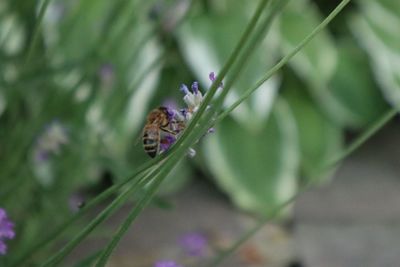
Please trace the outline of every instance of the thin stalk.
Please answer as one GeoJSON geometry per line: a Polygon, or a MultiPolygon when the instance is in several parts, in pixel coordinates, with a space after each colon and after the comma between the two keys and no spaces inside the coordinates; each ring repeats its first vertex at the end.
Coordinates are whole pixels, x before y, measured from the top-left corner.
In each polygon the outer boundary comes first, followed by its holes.
{"type": "Polygon", "coordinates": [[[270,11],[262,23],[262,24],[258,29],[255,35],[251,40],[243,53],[232,71],[232,78],[225,85],[224,89],[218,98],[214,102],[212,105],[213,108],[218,109],[223,106],[223,102],[229,91],[225,89],[230,89],[239,76],[240,71],[244,68],[253,51],[257,48],[257,46],[262,39],[266,36],[270,27],[275,16],[280,13],[289,0],[278,0],[273,2],[272,2],[270,11]]]}
{"type": "Polygon", "coordinates": [[[213,267],[217,266],[221,263],[231,255],[244,243],[252,237],[256,233],[267,223],[274,219],[281,211],[292,203],[301,195],[309,189],[314,186],[315,182],[318,181],[317,176],[322,173],[336,166],[340,162],[357,149],[363,144],[380,129],[397,114],[397,109],[391,109],[375,122],[363,133],[355,140],[336,158],[330,161],[322,168],[315,174],[314,178],[308,180],[294,195],[271,211],[267,216],[259,221],[254,227],[249,230],[238,240],[230,247],[221,254],[217,256],[214,260],[212,260],[208,267],[213,267]]]}
{"type": "Polygon", "coordinates": [[[33,36],[30,44],[28,48],[27,58],[26,59],[26,63],[29,61],[36,46],[39,36],[40,30],[44,15],[51,0],[44,0],[39,12],[38,17],[34,30],[33,36]]]}
{"type": "Polygon", "coordinates": [[[350,146],[339,155],[335,158],[333,159],[324,166],[324,169],[329,169],[337,165],[338,163],[351,154],[356,150],[363,144],[372,136],[392,119],[393,119],[398,112],[397,108],[392,108],[385,112],[383,116],[376,121],[370,128],[361,135],[353,142],[352,142],[350,146]]]}
{"type": "Polygon", "coordinates": [[[142,165],[128,178],[119,183],[112,186],[97,196],[86,204],[77,214],[73,216],[53,231],[47,236],[39,240],[35,243],[22,255],[13,262],[9,267],[15,267],[20,266],[24,263],[33,255],[40,249],[48,245],[58,237],[71,225],[85,214],[92,208],[104,201],[113,194],[120,190],[124,186],[152,167],[156,165],[165,159],[165,155],[161,155],[161,156],[154,159],[146,162],[142,165]]]}
{"type": "Polygon", "coordinates": [[[207,111],[205,115],[201,117],[199,122],[197,126],[200,133],[194,136],[192,136],[187,140],[183,141],[183,145],[197,142],[204,134],[213,124],[213,118],[215,111],[221,108],[224,100],[229,90],[240,75],[240,73],[244,68],[249,59],[254,51],[257,45],[267,32],[272,21],[276,14],[278,14],[288,1],[289,0],[277,0],[272,2],[269,12],[254,35],[250,40],[248,44],[246,44],[232,70],[232,78],[226,83],[222,92],[214,102],[210,105],[210,109],[207,111]]]}
{"type": "Polygon", "coordinates": [[[255,29],[257,23],[265,7],[269,2],[268,0],[261,0],[251,20],[242,36],[239,41],[234,50],[231,54],[229,58],[208,91],[202,103],[187,127],[172,149],[179,147],[186,138],[192,131],[203,114],[216,92],[221,82],[228,72],[232,65],[236,62],[239,55],[242,49],[246,44],[251,34],[255,29]]]}
{"type": "MultiPolygon", "coordinates": [[[[324,29],[329,22],[335,18],[340,11],[351,1],[349,0],[343,0],[329,15],[326,19],[311,32],[293,51],[283,58],[270,70],[266,74],[261,80],[257,82],[255,86],[246,91],[236,102],[218,116],[215,122],[216,123],[223,119],[241,103],[245,100],[260,86],[281,68],[296,54],[323,29],[324,29]]],[[[213,267],[217,266],[232,254],[245,242],[263,227],[268,222],[276,217],[283,209],[289,205],[300,195],[313,185],[314,178],[310,180],[290,198],[279,206],[247,232],[228,249],[213,260],[206,266],[213,267]]],[[[381,118],[376,122],[363,134],[358,138],[339,156],[327,164],[323,171],[326,169],[332,168],[358,148],[384,125],[392,118],[393,118],[398,111],[394,109],[391,109],[381,118]]]]}
{"type": "Polygon", "coordinates": [[[157,190],[164,179],[177,163],[180,159],[176,156],[168,159],[164,167],[152,181],[148,190],[144,196],[137,204],[134,209],[130,212],[128,216],[113,237],[101,255],[95,266],[96,267],[101,267],[105,266],[110,256],[123,236],[141,212],[154,196],[156,194],[157,190]]]}
{"type": "Polygon", "coordinates": [[[216,124],[218,122],[228,115],[239,105],[244,101],[256,90],[265,82],[275,74],[279,70],[288,63],[291,58],[293,57],[305,46],[320,32],[333,20],[350,1],[351,0],[343,0],[309,35],[305,38],[288,54],[284,57],[273,67],[266,73],[264,77],[257,82],[254,86],[245,91],[242,96],[229,107],[225,111],[221,112],[216,120],[216,124]]]}
{"type": "Polygon", "coordinates": [[[121,207],[130,196],[141,186],[146,182],[146,176],[144,176],[143,179],[139,179],[133,182],[127,189],[123,192],[109,205],[99,214],[76,236],[71,240],[57,253],[40,266],[44,267],[54,266],[57,264],[67,255],[88,235],[101,223],[111,216],[117,209],[121,207]]]}

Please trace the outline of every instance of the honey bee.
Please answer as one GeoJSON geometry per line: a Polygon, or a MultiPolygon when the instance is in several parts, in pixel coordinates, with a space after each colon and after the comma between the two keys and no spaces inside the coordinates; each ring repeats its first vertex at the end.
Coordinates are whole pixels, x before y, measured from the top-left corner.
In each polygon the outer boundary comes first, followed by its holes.
{"type": "Polygon", "coordinates": [[[164,139],[163,136],[166,134],[175,137],[182,131],[185,126],[183,122],[175,120],[169,113],[168,108],[161,106],[156,109],[152,110],[147,117],[147,121],[145,126],[144,126],[142,138],[143,142],[143,146],[145,151],[150,157],[154,158],[160,151],[160,146],[164,139]]]}

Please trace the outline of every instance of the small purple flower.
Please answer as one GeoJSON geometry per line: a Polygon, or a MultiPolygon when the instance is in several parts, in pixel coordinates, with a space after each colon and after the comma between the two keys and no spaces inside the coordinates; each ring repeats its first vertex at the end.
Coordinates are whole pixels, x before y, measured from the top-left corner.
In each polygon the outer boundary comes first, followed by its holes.
{"type": "Polygon", "coordinates": [[[188,107],[188,109],[189,113],[193,113],[197,111],[203,100],[203,96],[198,87],[198,82],[193,82],[191,88],[193,92],[193,93],[189,91],[188,87],[184,84],[182,84],[180,90],[185,94],[183,98],[184,101],[188,107]]]}
{"type": "Polygon", "coordinates": [[[161,260],[163,261],[159,261],[154,264],[154,267],[184,267],[180,265],[173,261],[169,260],[161,260]]]}
{"type": "Polygon", "coordinates": [[[193,82],[191,87],[192,91],[194,94],[198,94],[199,90],[198,86],[198,82],[196,81],[194,82],[193,82]]]}
{"type": "MultiPolygon", "coordinates": [[[[216,80],[215,73],[214,72],[210,72],[209,77],[210,81],[213,82],[216,80]]],[[[219,88],[222,88],[223,87],[223,83],[221,82],[219,86],[219,88]]]]}
{"type": "Polygon", "coordinates": [[[1,208],[0,209],[0,255],[5,255],[7,251],[7,247],[5,243],[6,238],[7,239],[13,239],[15,236],[14,227],[14,223],[10,221],[5,210],[1,208]]]}
{"type": "Polygon", "coordinates": [[[167,108],[167,113],[168,119],[169,121],[174,120],[175,117],[177,112],[175,111],[176,110],[168,107],[167,108]]]}
{"type": "Polygon", "coordinates": [[[179,241],[180,244],[182,248],[185,252],[187,254],[190,256],[195,256],[199,257],[204,256],[207,250],[208,244],[207,240],[203,234],[195,232],[191,233],[189,233],[184,235],[179,241]]]}
{"type": "Polygon", "coordinates": [[[181,89],[181,93],[182,91],[185,95],[190,94],[190,92],[188,88],[185,84],[181,84],[180,91],[181,89]]]}
{"type": "Polygon", "coordinates": [[[215,77],[215,73],[214,72],[210,72],[209,77],[210,81],[213,82],[214,82],[216,78],[215,77]]]}
{"type": "Polygon", "coordinates": [[[163,152],[167,150],[171,147],[174,142],[175,144],[176,139],[175,137],[169,134],[167,134],[161,139],[160,144],[160,152],[163,152]]]}

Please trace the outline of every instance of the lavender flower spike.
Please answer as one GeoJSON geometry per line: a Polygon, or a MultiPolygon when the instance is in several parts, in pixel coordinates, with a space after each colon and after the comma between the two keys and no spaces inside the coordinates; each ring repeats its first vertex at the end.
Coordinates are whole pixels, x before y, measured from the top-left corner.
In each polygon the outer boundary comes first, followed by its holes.
{"type": "Polygon", "coordinates": [[[191,88],[192,90],[195,95],[199,93],[198,83],[196,80],[194,83],[193,81],[191,88]]]}
{"type": "Polygon", "coordinates": [[[162,260],[164,261],[159,261],[155,263],[154,267],[184,267],[180,265],[173,261],[169,260],[162,260]]]}
{"type": "Polygon", "coordinates": [[[5,210],[1,208],[0,209],[0,255],[5,255],[7,251],[7,247],[5,243],[6,238],[7,239],[13,239],[15,236],[14,227],[14,223],[10,221],[5,210]]]}
{"type": "Polygon", "coordinates": [[[190,92],[188,88],[185,84],[181,84],[180,90],[186,95],[190,94],[190,92]]]}

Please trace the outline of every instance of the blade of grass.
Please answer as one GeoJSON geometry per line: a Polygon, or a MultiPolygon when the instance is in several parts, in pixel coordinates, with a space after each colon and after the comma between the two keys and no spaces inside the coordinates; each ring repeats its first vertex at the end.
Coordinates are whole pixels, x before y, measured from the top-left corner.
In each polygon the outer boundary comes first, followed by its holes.
{"type": "Polygon", "coordinates": [[[44,0],[44,1],[40,8],[37,20],[36,19],[36,24],[34,29],[33,36],[28,48],[28,51],[25,64],[26,63],[28,63],[30,59],[38,41],[40,31],[42,22],[46,11],[49,4],[51,0],[44,0]]]}
{"type": "Polygon", "coordinates": [[[145,184],[146,184],[148,176],[145,175],[142,179],[135,180],[131,185],[127,185],[127,188],[114,200],[99,214],[81,231],[60,250],[40,266],[44,267],[55,266],[67,255],[88,235],[101,223],[111,216],[117,209],[121,207],[130,196],[138,189],[145,184]]]}
{"type": "Polygon", "coordinates": [[[264,9],[269,2],[269,0],[261,0],[252,18],[230,56],[222,69],[209,89],[202,103],[187,127],[180,138],[179,138],[174,146],[173,145],[172,151],[181,145],[186,138],[192,131],[197,124],[200,118],[203,114],[216,92],[224,77],[225,77],[229,70],[236,61],[242,49],[248,41],[250,36],[255,29],[258,21],[259,20],[264,9]]]}
{"type": "Polygon", "coordinates": [[[281,11],[288,1],[289,0],[278,0],[270,2],[270,8],[268,9],[268,13],[257,29],[256,33],[251,37],[249,42],[244,47],[242,52],[238,57],[237,62],[233,64],[232,71],[231,79],[227,81],[222,92],[218,97],[209,107],[206,114],[200,118],[198,125],[195,127],[198,127],[198,131],[202,133],[201,135],[193,136],[183,141],[182,145],[186,145],[188,143],[196,143],[213,124],[213,119],[215,112],[215,110],[219,110],[222,106],[225,98],[229,90],[240,75],[241,72],[245,67],[247,63],[255,49],[258,43],[264,38],[268,31],[275,16],[281,11]]]}
{"type": "MultiPolygon", "coordinates": [[[[201,115],[204,111],[207,106],[207,102],[209,102],[215,93],[218,86],[227,72],[231,66],[236,60],[237,55],[239,54],[241,49],[245,44],[248,38],[249,34],[253,31],[256,24],[262,12],[263,7],[268,3],[268,0],[262,0],[255,13],[252,19],[242,37],[224,68],[219,75],[211,88],[206,96],[205,100],[186,131],[185,130],[184,134],[188,135],[195,126],[196,122],[195,117],[198,120],[201,115]],[[189,128],[191,124],[191,129],[189,128]]],[[[62,257],[69,253],[69,252],[75,245],[79,243],[79,239],[81,239],[83,232],[81,235],[76,238],[69,243],[65,248],[50,259],[44,266],[57,262],[62,259],[62,257]]],[[[181,147],[176,144],[176,153],[179,155],[185,152],[189,145],[190,144],[181,147]]],[[[179,140],[184,140],[183,136],[179,140]]],[[[201,133],[197,133],[196,135],[201,135],[201,133]]]]}
{"type": "Polygon", "coordinates": [[[34,243],[30,248],[13,262],[9,267],[14,267],[21,266],[33,255],[41,249],[48,245],[64,232],[66,229],[85,214],[92,208],[96,206],[100,203],[104,201],[113,194],[114,194],[124,186],[133,180],[138,178],[139,175],[148,170],[152,167],[158,164],[165,159],[165,155],[161,155],[161,156],[146,162],[137,169],[131,176],[124,180],[112,186],[97,196],[86,204],[77,214],[73,216],[69,219],[63,224],[58,227],[48,235],[34,243]]]}
{"type": "Polygon", "coordinates": [[[221,109],[223,102],[227,95],[229,90],[225,90],[231,88],[240,75],[239,74],[244,67],[248,61],[250,57],[252,52],[257,48],[257,46],[266,35],[268,32],[275,16],[278,15],[289,1],[290,0],[279,0],[271,2],[271,7],[268,14],[263,21],[254,36],[246,47],[238,62],[235,66],[232,71],[231,79],[226,82],[224,89],[218,98],[213,102],[211,106],[216,110],[221,109]]]}
{"type": "Polygon", "coordinates": [[[363,144],[380,129],[385,125],[392,119],[393,119],[398,112],[399,111],[395,108],[391,108],[383,114],[383,116],[376,121],[372,126],[353,142],[352,142],[350,146],[339,155],[328,163],[328,164],[324,166],[324,169],[328,169],[332,168],[345,158],[351,154],[363,144]]]}
{"type": "MultiPolygon", "coordinates": [[[[256,45],[261,39],[265,34],[271,24],[272,20],[276,14],[280,11],[287,2],[288,1],[276,1],[274,6],[271,9],[269,14],[264,21],[262,25],[258,31],[255,37],[251,39],[251,40],[238,60],[238,63],[236,64],[234,77],[238,77],[239,73],[243,68],[251,53],[256,45]]],[[[99,261],[97,266],[104,266],[112,252],[115,248],[119,241],[137,216],[136,211],[133,211],[129,216],[119,231],[109,244],[105,251],[103,253],[99,261]]],[[[203,127],[198,129],[198,133],[190,138],[189,136],[187,142],[183,142],[181,148],[180,146],[180,151],[186,150],[193,142],[201,137],[208,126],[204,122],[203,127]]],[[[230,87],[233,84],[234,80],[232,80],[225,89],[226,92],[230,87]]],[[[213,115],[209,113],[204,120],[208,121],[207,117],[213,115]]]]}
{"type": "Polygon", "coordinates": [[[333,20],[350,1],[351,0],[344,0],[339,3],[339,4],[308,36],[307,36],[288,54],[284,57],[273,67],[266,73],[264,77],[257,82],[254,86],[245,91],[242,96],[229,107],[224,111],[220,113],[216,121],[216,123],[220,121],[236,108],[238,105],[244,101],[256,90],[265,82],[275,74],[279,70],[288,63],[289,60],[293,57],[305,46],[321,31],[333,20]]]}
{"type": "Polygon", "coordinates": [[[164,167],[154,179],[153,179],[147,192],[130,213],[111,240],[107,246],[101,254],[100,257],[95,266],[100,267],[105,266],[110,256],[123,236],[140,213],[156,194],[157,190],[164,179],[177,163],[181,157],[179,157],[175,156],[168,159],[168,161],[164,167]]]}

